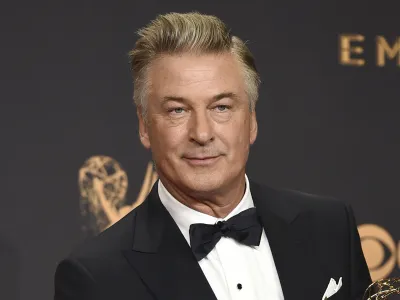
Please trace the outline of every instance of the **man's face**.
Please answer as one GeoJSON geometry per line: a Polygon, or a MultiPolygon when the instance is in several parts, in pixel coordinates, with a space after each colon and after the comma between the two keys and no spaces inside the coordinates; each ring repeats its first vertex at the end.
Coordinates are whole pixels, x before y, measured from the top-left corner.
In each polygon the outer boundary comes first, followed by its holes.
{"type": "Polygon", "coordinates": [[[197,55],[187,54],[161,57],[152,63],[148,73],[150,84],[147,101],[148,105],[148,120],[150,124],[146,126],[138,109],[139,127],[142,144],[152,151],[152,157],[156,164],[159,177],[169,183],[182,189],[196,193],[213,193],[237,183],[239,178],[244,175],[250,145],[254,143],[257,133],[256,112],[250,113],[249,108],[249,101],[245,91],[245,84],[242,70],[232,54],[227,53],[218,55],[214,54],[197,55]]]}

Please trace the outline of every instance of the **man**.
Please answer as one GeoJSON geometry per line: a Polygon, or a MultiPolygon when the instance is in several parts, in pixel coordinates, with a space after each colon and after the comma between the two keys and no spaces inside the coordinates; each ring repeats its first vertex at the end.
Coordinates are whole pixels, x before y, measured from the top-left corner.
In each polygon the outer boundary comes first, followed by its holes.
{"type": "Polygon", "coordinates": [[[183,14],[172,13],[160,16],[139,32],[140,37],[130,54],[134,80],[134,95],[139,123],[140,140],[145,147],[151,150],[159,178],[145,202],[114,225],[75,251],[58,266],[55,276],[55,300],[87,299],[135,299],[139,300],[162,299],[219,299],[269,299],[273,300],[322,299],[331,277],[341,287],[329,299],[360,299],[371,280],[362,251],[354,217],[350,207],[338,201],[294,191],[274,189],[257,183],[246,176],[245,169],[250,147],[255,141],[258,132],[255,109],[258,92],[259,79],[252,55],[240,39],[231,35],[226,27],[218,18],[197,13],[183,14]]]}

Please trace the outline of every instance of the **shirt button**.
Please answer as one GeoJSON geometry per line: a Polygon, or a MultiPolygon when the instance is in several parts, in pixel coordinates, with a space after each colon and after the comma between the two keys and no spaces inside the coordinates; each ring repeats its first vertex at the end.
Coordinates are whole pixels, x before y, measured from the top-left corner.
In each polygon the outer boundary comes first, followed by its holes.
{"type": "Polygon", "coordinates": [[[237,286],[237,287],[240,291],[242,288],[242,284],[238,283],[237,286]]]}

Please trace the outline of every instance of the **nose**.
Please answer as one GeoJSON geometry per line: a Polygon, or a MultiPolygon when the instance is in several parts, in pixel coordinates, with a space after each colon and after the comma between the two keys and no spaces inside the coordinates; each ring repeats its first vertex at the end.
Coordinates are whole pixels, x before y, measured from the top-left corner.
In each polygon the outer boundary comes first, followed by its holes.
{"type": "Polygon", "coordinates": [[[190,130],[189,128],[190,135],[190,139],[196,141],[197,143],[202,145],[207,143],[214,138],[213,134],[212,121],[210,120],[210,116],[208,116],[207,112],[197,112],[192,114],[192,120],[190,120],[190,130]]]}

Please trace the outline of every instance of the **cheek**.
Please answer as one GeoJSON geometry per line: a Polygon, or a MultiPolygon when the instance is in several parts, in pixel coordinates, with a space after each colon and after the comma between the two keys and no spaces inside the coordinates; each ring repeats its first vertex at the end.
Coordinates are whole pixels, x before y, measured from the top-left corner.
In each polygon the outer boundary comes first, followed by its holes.
{"type": "Polygon", "coordinates": [[[248,122],[244,121],[240,122],[238,122],[234,125],[236,125],[233,131],[234,133],[232,139],[234,139],[236,145],[242,149],[247,147],[249,143],[249,138],[250,138],[249,134],[249,129],[248,122]]]}
{"type": "Polygon", "coordinates": [[[244,133],[237,137],[236,148],[236,150],[237,154],[241,155],[249,150],[249,138],[247,134],[245,133],[244,133]]]}
{"type": "Polygon", "coordinates": [[[236,129],[238,130],[232,131],[228,134],[226,132],[221,134],[220,136],[223,143],[224,144],[228,147],[230,155],[235,157],[242,156],[249,148],[249,138],[248,133],[242,129],[236,129]]]}
{"type": "Polygon", "coordinates": [[[153,141],[157,144],[158,150],[162,153],[167,154],[168,152],[175,151],[184,144],[184,140],[185,136],[183,128],[173,127],[159,126],[156,130],[153,135],[155,140],[153,141]]]}

